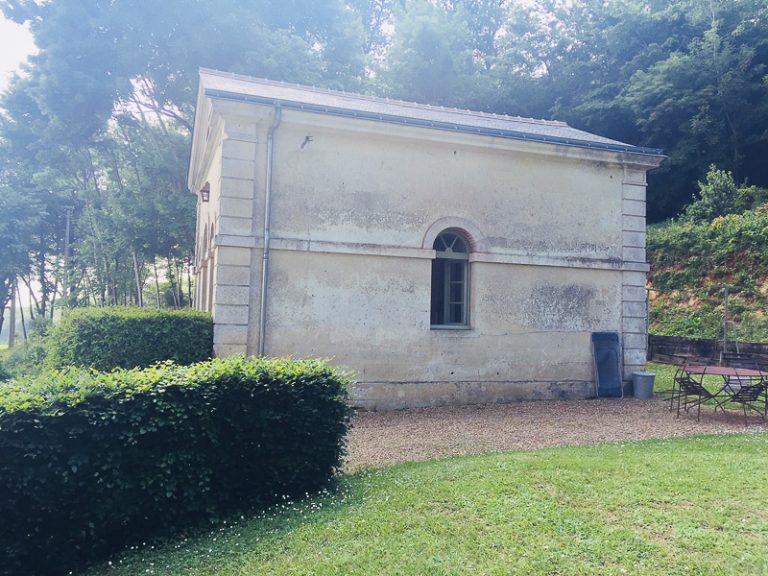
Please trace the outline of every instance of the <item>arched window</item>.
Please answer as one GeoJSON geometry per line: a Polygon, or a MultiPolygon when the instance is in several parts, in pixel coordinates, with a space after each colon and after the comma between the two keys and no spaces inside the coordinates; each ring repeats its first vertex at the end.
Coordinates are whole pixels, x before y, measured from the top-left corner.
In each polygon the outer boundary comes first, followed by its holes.
{"type": "Polygon", "coordinates": [[[436,238],[432,248],[436,251],[436,257],[432,262],[431,307],[431,325],[436,327],[445,326],[457,327],[468,326],[469,262],[469,243],[460,233],[453,231],[445,231],[436,238]]]}

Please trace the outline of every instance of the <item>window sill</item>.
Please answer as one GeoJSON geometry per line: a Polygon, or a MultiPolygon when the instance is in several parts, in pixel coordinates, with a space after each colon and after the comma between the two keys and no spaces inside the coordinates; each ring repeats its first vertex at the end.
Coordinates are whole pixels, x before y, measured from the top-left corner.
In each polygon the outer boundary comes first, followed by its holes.
{"type": "Polygon", "coordinates": [[[431,325],[430,328],[432,330],[465,330],[463,331],[471,330],[471,327],[468,325],[431,325]]]}

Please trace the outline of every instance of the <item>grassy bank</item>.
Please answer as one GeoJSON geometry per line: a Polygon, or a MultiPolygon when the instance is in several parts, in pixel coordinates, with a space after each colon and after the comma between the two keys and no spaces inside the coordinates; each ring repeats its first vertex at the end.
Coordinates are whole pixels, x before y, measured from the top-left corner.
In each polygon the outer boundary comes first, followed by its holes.
{"type": "Polygon", "coordinates": [[[208,534],[172,542],[155,550],[146,545],[107,566],[90,571],[88,576],[166,574],[210,576],[289,574],[401,575],[444,574],[642,574],[764,574],[768,572],[768,463],[768,434],[747,434],[606,445],[479,456],[396,466],[343,478],[337,494],[314,497],[299,505],[288,504],[269,514],[219,526],[208,534]]]}

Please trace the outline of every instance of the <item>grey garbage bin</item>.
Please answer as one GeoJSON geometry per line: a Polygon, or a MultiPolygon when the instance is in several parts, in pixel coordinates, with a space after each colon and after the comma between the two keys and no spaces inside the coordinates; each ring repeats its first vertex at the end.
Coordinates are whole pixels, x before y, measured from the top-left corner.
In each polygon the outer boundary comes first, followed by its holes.
{"type": "Polygon", "coordinates": [[[655,376],[654,372],[639,371],[637,372],[633,372],[632,376],[633,384],[633,392],[635,397],[641,399],[649,399],[653,397],[653,388],[655,376]]]}

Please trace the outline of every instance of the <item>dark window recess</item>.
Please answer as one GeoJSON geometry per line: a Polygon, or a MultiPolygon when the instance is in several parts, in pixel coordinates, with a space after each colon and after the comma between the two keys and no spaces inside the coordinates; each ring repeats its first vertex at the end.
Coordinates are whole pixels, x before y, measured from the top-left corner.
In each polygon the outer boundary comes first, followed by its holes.
{"type": "Polygon", "coordinates": [[[431,325],[436,326],[468,326],[468,286],[469,282],[468,269],[469,246],[467,242],[461,235],[451,232],[445,232],[438,236],[433,245],[437,254],[432,263],[431,306],[431,325]]]}

